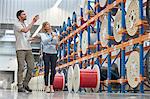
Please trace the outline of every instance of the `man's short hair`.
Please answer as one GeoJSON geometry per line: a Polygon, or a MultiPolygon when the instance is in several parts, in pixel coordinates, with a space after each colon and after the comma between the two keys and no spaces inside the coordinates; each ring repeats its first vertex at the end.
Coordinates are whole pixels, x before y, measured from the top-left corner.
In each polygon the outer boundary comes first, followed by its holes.
{"type": "Polygon", "coordinates": [[[16,16],[19,20],[19,16],[20,16],[23,11],[24,13],[24,10],[20,10],[18,11],[17,11],[16,16]]]}

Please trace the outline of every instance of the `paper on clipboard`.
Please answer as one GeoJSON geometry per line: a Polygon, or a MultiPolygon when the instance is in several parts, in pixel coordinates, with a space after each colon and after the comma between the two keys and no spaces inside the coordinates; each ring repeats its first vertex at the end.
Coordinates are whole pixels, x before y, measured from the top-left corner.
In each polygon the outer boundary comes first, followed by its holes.
{"type": "Polygon", "coordinates": [[[42,28],[42,24],[40,25],[39,26],[35,32],[32,36],[33,37],[35,37],[39,32],[42,28]]]}

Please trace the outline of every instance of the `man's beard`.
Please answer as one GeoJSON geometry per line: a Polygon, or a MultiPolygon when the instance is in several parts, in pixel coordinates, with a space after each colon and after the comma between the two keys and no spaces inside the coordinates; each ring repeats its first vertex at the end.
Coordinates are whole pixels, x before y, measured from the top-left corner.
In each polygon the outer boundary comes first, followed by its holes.
{"type": "Polygon", "coordinates": [[[28,19],[26,18],[25,18],[24,21],[28,19]]]}

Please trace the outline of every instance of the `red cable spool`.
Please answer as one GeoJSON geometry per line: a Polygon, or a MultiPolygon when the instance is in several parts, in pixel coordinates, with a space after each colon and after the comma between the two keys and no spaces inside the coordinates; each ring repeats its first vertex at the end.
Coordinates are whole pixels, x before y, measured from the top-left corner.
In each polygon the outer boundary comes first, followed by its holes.
{"type": "Polygon", "coordinates": [[[76,92],[79,90],[79,86],[81,88],[94,88],[95,93],[96,92],[99,90],[100,82],[100,73],[98,65],[94,65],[94,68],[92,70],[86,69],[80,69],[78,64],[76,64],[74,68],[74,75],[75,73],[74,78],[73,84],[74,88],[75,93],[76,92]]]}
{"type": "Polygon", "coordinates": [[[99,80],[97,79],[97,71],[96,70],[87,70],[87,69],[82,69],[80,70],[80,87],[82,87],[82,88],[95,88],[97,84],[97,80],[99,80]],[[88,79],[89,79],[89,80],[88,79]],[[88,80],[88,81],[87,81],[88,80]]]}
{"type": "Polygon", "coordinates": [[[65,78],[63,73],[56,73],[56,76],[55,74],[53,85],[54,83],[54,89],[57,90],[63,90],[65,85],[65,78]]]}

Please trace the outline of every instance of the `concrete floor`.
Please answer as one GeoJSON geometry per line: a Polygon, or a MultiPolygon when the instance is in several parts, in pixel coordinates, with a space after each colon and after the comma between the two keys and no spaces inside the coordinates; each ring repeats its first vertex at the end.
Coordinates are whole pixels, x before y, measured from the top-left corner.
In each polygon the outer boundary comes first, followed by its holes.
{"type": "Polygon", "coordinates": [[[0,90],[0,99],[150,99],[150,94],[114,94],[98,93],[70,93],[63,91],[58,91],[54,93],[50,93],[40,92],[35,91],[31,93],[19,93],[15,91],[5,90],[0,90]]]}

